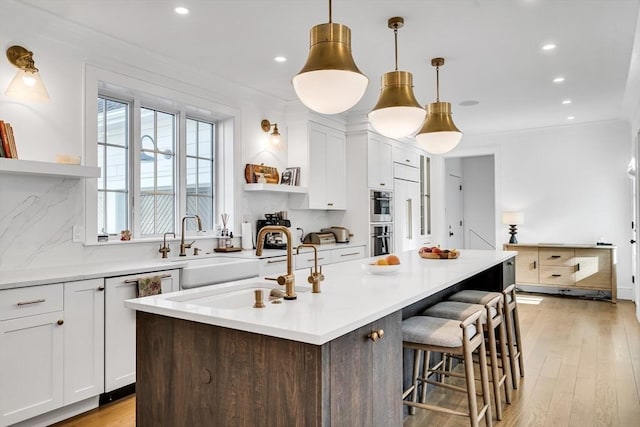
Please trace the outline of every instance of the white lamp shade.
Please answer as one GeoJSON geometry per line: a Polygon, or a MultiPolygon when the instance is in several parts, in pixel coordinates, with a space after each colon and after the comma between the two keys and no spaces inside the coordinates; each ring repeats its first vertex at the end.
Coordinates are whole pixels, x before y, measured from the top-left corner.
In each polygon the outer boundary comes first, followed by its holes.
{"type": "Polygon", "coordinates": [[[502,215],[502,223],[508,225],[520,225],[524,223],[524,214],[521,212],[503,212],[502,215]]]}
{"type": "Polygon", "coordinates": [[[407,136],[418,130],[425,118],[426,112],[423,108],[404,106],[395,106],[371,111],[368,115],[369,120],[371,124],[378,133],[390,138],[399,138],[407,136]]]}
{"type": "Polygon", "coordinates": [[[41,78],[39,72],[26,71],[22,69],[18,69],[13,79],[9,85],[5,93],[8,96],[13,97],[22,101],[43,103],[51,100],[41,78]]]}
{"type": "Polygon", "coordinates": [[[442,131],[440,132],[435,132],[423,133],[416,135],[416,141],[418,145],[431,154],[442,154],[450,151],[458,145],[462,137],[462,133],[453,131],[442,131]]]}
{"type": "Polygon", "coordinates": [[[362,74],[350,71],[329,69],[305,72],[294,76],[292,81],[296,94],[305,106],[321,114],[336,114],[344,112],[357,104],[364,94],[368,84],[368,78],[362,74]]]}

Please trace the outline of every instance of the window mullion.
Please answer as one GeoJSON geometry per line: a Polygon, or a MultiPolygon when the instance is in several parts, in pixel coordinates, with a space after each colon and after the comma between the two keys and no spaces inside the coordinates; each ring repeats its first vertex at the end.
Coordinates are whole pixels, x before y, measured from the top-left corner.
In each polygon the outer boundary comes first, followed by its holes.
{"type": "Polygon", "coordinates": [[[130,134],[130,169],[131,173],[130,184],[130,204],[131,208],[130,219],[132,225],[133,235],[136,239],[141,236],[140,211],[141,207],[140,180],[140,166],[141,144],[140,138],[141,128],[141,117],[140,119],[141,108],[140,99],[134,99],[133,104],[132,120],[130,134]]]}
{"type": "Polygon", "coordinates": [[[177,196],[177,201],[176,230],[180,230],[180,220],[187,212],[187,195],[186,174],[187,170],[186,163],[186,127],[186,113],[182,110],[177,113],[178,127],[177,132],[176,155],[176,174],[177,180],[175,189],[177,196]]]}

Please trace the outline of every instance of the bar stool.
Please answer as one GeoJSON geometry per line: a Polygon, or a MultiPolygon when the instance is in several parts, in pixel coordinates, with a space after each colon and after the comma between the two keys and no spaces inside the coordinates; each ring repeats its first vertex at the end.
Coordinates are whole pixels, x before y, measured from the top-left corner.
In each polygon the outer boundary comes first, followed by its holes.
{"type": "Polygon", "coordinates": [[[402,323],[403,341],[403,347],[414,350],[414,359],[412,385],[402,393],[403,403],[412,408],[416,407],[450,414],[469,417],[471,427],[477,427],[483,416],[487,427],[492,427],[492,421],[485,344],[482,326],[484,311],[478,310],[462,321],[451,320],[426,316],[415,316],[407,319],[402,323]],[[433,373],[450,376],[454,373],[428,368],[421,378],[419,375],[421,355],[425,353],[435,352],[462,356],[464,367],[466,388],[427,379],[433,373]],[[466,392],[467,396],[469,413],[462,412],[426,403],[417,401],[418,381],[424,389],[430,384],[462,392],[466,392]],[[478,350],[483,404],[480,409],[476,390],[472,353],[478,350]],[[411,394],[411,400],[404,399],[411,394]]]}
{"type": "Polygon", "coordinates": [[[519,378],[524,376],[524,366],[522,341],[519,324],[519,319],[515,288],[515,283],[504,289],[502,293],[473,290],[467,290],[461,291],[451,296],[449,300],[469,303],[484,304],[489,301],[497,295],[502,295],[503,299],[503,307],[506,326],[508,354],[509,354],[513,388],[517,390],[519,383],[519,378]]]}
{"type": "Polygon", "coordinates": [[[496,293],[494,298],[484,305],[478,304],[471,304],[455,301],[447,301],[439,303],[424,311],[422,315],[458,320],[464,320],[472,311],[486,310],[486,320],[483,324],[488,340],[488,346],[494,395],[494,403],[496,411],[496,418],[502,421],[502,397],[501,390],[503,386],[506,403],[511,403],[511,394],[512,390],[509,360],[507,355],[505,323],[503,319],[502,295],[496,293]],[[498,327],[499,340],[496,339],[495,331],[498,327]],[[498,353],[500,352],[501,366],[498,362],[498,353]],[[498,340],[500,347],[500,351],[498,351],[498,340]]]}

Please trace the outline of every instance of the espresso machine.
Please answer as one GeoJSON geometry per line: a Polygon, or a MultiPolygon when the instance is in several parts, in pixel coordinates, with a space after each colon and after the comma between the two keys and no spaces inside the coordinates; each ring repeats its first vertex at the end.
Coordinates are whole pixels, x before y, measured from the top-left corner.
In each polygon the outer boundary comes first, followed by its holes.
{"type": "MultiPolygon", "coordinates": [[[[256,229],[256,237],[263,227],[269,225],[278,225],[287,227],[291,227],[291,222],[285,217],[287,216],[285,211],[280,211],[282,212],[270,213],[265,214],[265,219],[261,219],[257,220],[256,229]]],[[[287,245],[286,238],[282,232],[270,232],[265,234],[264,249],[286,249],[287,245]]]]}

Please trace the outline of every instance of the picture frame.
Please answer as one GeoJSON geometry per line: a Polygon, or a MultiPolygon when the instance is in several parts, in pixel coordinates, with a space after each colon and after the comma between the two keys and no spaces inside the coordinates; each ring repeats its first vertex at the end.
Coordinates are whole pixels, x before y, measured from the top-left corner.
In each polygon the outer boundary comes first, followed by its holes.
{"type": "Polygon", "coordinates": [[[281,185],[293,185],[294,180],[293,182],[294,176],[293,178],[293,173],[290,169],[286,169],[286,170],[282,172],[280,182],[281,185]]]}
{"type": "Polygon", "coordinates": [[[290,168],[286,168],[285,172],[290,170],[291,174],[290,185],[294,186],[298,186],[299,185],[300,175],[300,167],[288,167],[290,168]]]}

